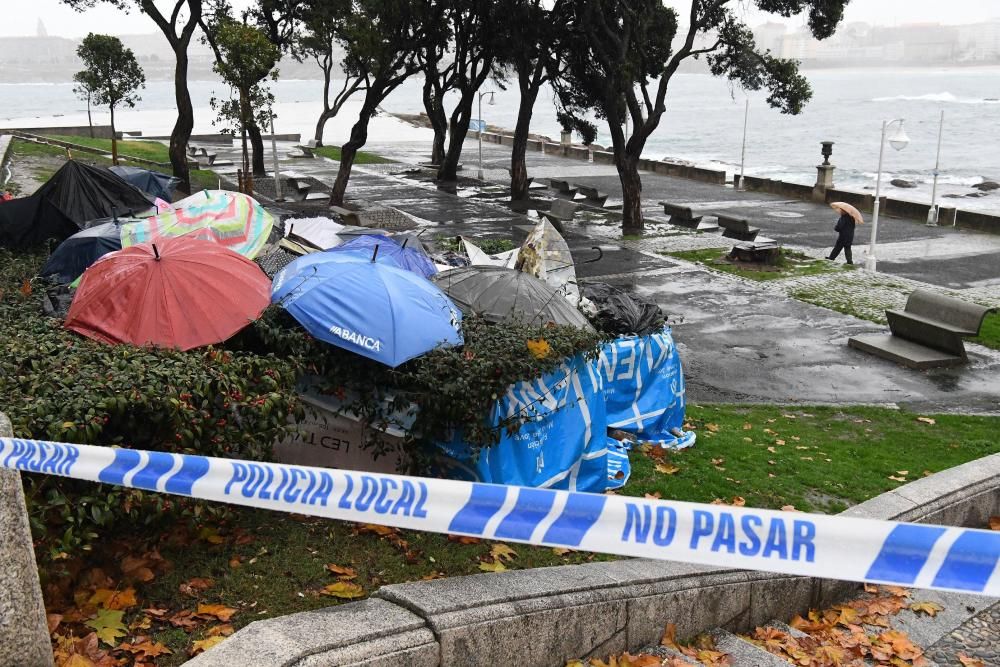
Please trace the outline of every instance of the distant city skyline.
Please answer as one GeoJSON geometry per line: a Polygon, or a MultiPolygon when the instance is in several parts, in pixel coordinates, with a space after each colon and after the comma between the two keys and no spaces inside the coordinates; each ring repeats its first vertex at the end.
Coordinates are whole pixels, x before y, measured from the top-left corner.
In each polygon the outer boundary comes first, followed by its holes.
{"type": "MultiPolygon", "coordinates": [[[[77,13],[57,0],[5,0],[4,4],[16,9],[4,13],[4,20],[0,25],[0,36],[32,36],[37,34],[39,18],[43,21],[48,34],[53,36],[80,37],[92,31],[116,34],[148,34],[156,31],[151,21],[137,11],[126,14],[104,3],[83,13],[77,13]]],[[[993,0],[953,0],[945,4],[938,0],[854,0],[848,7],[845,19],[849,22],[866,22],[879,25],[895,25],[932,22],[947,24],[973,23],[1000,17],[1000,4],[993,0]]],[[[746,20],[752,24],[775,20],[774,15],[746,9],[746,20]]],[[[666,2],[684,12],[690,5],[690,1],[666,2]]],[[[237,9],[247,6],[251,0],[233,0],[237,9]]],[[[801,25],[802,17],[781,20],[792,25],[801,25]]],[[[752,5],[747,0],[740,0],[734,5],[745,8],[752,5]]]]}

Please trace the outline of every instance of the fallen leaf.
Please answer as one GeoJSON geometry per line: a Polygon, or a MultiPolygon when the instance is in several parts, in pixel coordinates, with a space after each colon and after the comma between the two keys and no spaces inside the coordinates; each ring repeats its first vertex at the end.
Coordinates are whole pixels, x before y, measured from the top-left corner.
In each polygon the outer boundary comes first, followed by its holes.
{"type": "Polygon", "coordinates": [[[48,630],[50,635],[54,633],[59,626],[63,618],[61,614],[50,613],[46,615],[48,630]]]}
{"type": "Polygon", "coordinates": [[[742,507],[746,505],[746,502],[744,498],[739,496],[734,496],[732,500],[731,505],[738,507],[742,507]]]}
{"type": "Polygon", "coordinates": [[[647,654],[642,654],[635,656],[626,653],[619,657],[619,667],[661,667],[661,659],[647,654]]]}
{"type": "Polygon", "coordinates": [[[864,585],[864,592],[872,594],[877,594],[879,591],[878,585],[866,583],[864,585]]]}
{"type": "Polygon", "coordinates": [[[119,591],[101,588],[96,590],[88,601],[89,604],[100,606],[106,609],[117,610],[125,610],[138,604],[136,598],[134,588],[129,588],[119,591]]]}
{"type": "Polygon", "coordinates": [[[98,639],[111,646],[116,646],[119,638],[127,635],[127,629],[122,621],[124,612],[120,610],[99,609],[96,617],[86,622],[85,625],[94,629],[98,639]]]}
{"type": "Polygon", "coordinates": [[[926,417],[918,417],[916,420],[919,422],[925,423],[931,425],[932,425],[936,424],[936,420],[932,418],[926,417]]]}
{"type": "Polygon", "coordinates": [[[786,444],[786,441],[782,439],[776,439],[775,442],[777,445],[782,446],[786,444]]]}
{"type": "Polygon", "coordinates": [[[995,515],[990,517],[989,522],[989,530],[1000,531],[1000,516],[995,515]]]}
{"type": "MultiPolygon", "coordinates": [[[[322,592],[327,595],[342,599],[355,599],[364,597],[366,594],[363,588],[357,584],[345,581],[341,581],[323,587],[322,592]]],[[[224,621],[229,619],[220,619],[224,621]]]]}
{"type": "Polygon", "coordinates": [[[752,443],[753,441],[753,439],[749,437],[743,437],[743,441],[752,443]]]}
{"type": "Polygon", "coordinates": [[[803,456],[799,458],[805,461],[812,461],[814,460],[813,457],[809,457],[803,456]]]}
{"type": "Polygon", "coordinates": [[[719,425],[712,423],[706,423],[705,428],[709,431],[715,433],[719,431],[720,429],[719,425]]]}
{"type": "Polygon", "coordinates": [[[229,636],[233,634],[235,630],[231,624],[222,624],[224,625],[213,626],[206,631],[206,636],[229,636]]]}
{"type": "Polygon", "coordinates": [[[202,623],[200,620],[194,618],[194,614],[189,610],[183,610],[166,619],[172,626],[187,630],[192,630],[202,623]]]}
{"type": "Polygon", "coordinates": [[[904,476],[906,476],[910,473],[909,472],[908,470],[898,470],[900,471],[896,471],[898,475],[906,477],[904,476]]]}
{"type": "Polygon", "coordinates": [[[358,524],[358,533],[370,533],[385,537],[398,533],[398,529],[391,527],[374,524],[358,524]]]}
{"type": "Polygon", "coordinates": [[[147,640],[140,643],[128,645],[122,645],[121,648],[133,654],[137,660],[144,660],[147,658],[154,658],[160,655],[173,653],[168,647],[161,643],[157,642],[152,642],[147,640]]]}
{"type": "Polygon", "coordinates": [[[502,572],[508,570],[502,563],[498,561],[493,562],[481,562],[479,565],[479,569],[483,571],[490,572],[502,572]]]}
{"type": "Polygon", "coordinates": [[[214,580],[207,578],[199,577],[195,577],[179,585],[179,592],[194,597],[198,597],[200,593],[214,586],[214,580]]]}
{"type": "Polygon", "coordinates": [[[959,652],[956,657],[963,667],[987,667],[985,661],[979,658],[971,657],[963,652],[959,652]]]}
{"type": "Polygon", "coordinates": [[[448,535],[448,539],[449,541],[467,545],[480,543],[481,539],[475,537],[459,535],[448,535]]]}
{"type": "Polygon", "coordinates": [[[552,351],[551,347],[547,340],[543,339],[530,339],[525,342],[530,353],[537,359],[543,359],[549,356],[552,351]]]}
{"type": "Polygon", "coordinates": [[[785,505],[780,508],[782,510],[780,511],[793,512],[800,512],[800,510],[798,510],[793,506],[795,505],[785,505]]]}
{"type": "Polygon", "coordinates": [[[680,468],[669,464],[656,464],[655,469],[659,472],[668,475],[672,475],[680,471],[680,468]]]}
{"type": "Polygon", "coordinates": [[[32,287],[31,283],[29,279],[24,279],[20,288],[20,292],[23,296],[27,297],[32,294],[32,287]]]}
{"type": "Polygon", "coordinates": [[[202,618],[209,617],[213,617],[223,622],[227,622],[238,610],[218,604],[198,604],[195,615],[202,618]]]}
{"type": "Polygon", "coordinates": [[[355,579],[357,576],[356,570],[350,567],[339,566],[332,563],[330,563],[325,566],[328,571],[335,575],[338,579],[345,580],[355,579]]]}
{"type": "Polygon", "coordinates": [[[660,645],[672,648],[677,648],[676,635],[677,629],[675,623],[668,623],[661,638],[660,645]]]}
{"type": "Polygon", "coordinates": [[[907,482],[907,480],[905,477],[889,476],[888,479],[899,482],[907,482]]]}
{"type": "Polygon", "coordinates": [[[790,419],[794,419],[798,418],[794,415],[789,413],[784,413],[781,415],[783,418],[790,419]]]}
{"type": "Polygon", "coordinates": [[[566,548],[560,547],[555,547],[551,549],[555,555],[562,556],[572,552],[572,550],[566,548]]]}
{"type": "Polygon", "coordinates": [[[502,543],[498,543],[493,545],[490,552],[492,557],[498,562],[505,561],[509,562],[514,560],[517,556],[517,553],[507,545],[502,543]]]}
{"type": "Polygon", "coordinates": [[[753,427],[751,423],[744,423],[743,426],[743,430],[752,430],[753,427]]]}
{"type": "Polygon", "coordinates": [[[223,543],[224,539],[218,532],[216,527],[208,525],[202,525],[198,532],[198,538],[204,540],[210,544],[217,545],[223,543]]]}
{"type": "Polygon", "coordinates": [[[943,610],[944,608],[938,604],[933,602],[912,603],[909,608],[912,611],[919,614],[923,613],[934,618],[938,612],[943,610]]]}
{"type": "Polygon", "coordinates": [[[95,663],[89,659],[79,654],[74,653],[64,662],[62,663],[60,667],[97,667],[95,663]]]}
{"type": "Polygon", "coordinates": [[[197,655],[217,645],[226,639],[222,636],[213,636],[202,640],[198,640],[193,642],[190,654],[192,656],[197,655]]]}
{"type": "Polygon", "coordinates": [[[657,500],[662,499],[662,494],[658,491],[657,491],[653,493],[646,493],[644,494],[644,498],[649,499],[653,499],[657,500]]]}
{"type": "Polygon", "coordinates": [[[767,451],[771,453],[777,453],[777,451],[775,447],[773,446],[769,446],[768,448],[767,446],[767,451]]]}

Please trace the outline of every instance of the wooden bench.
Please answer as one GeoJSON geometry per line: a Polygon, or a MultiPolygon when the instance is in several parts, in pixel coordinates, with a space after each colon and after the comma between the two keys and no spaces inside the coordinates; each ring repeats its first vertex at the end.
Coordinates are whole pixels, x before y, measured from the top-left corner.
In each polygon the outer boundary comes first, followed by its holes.
{"type": "Polygon", "coordinates": [[[903,311],[885,310],[891,333],[887,336],[880,334],[851,337],[848,342],[850,346],[913,368],[921,369],[965,364],[968,360],[963,340],[965,336],[973,337],[979,334],[984,319],[993,309],[924,290],[915,290],[909,297],[903,311]]]}
{"type": "Polygon", "coordinates": [[[573,220],[577,209],[577,205],[567,200],[556,199],[552,203],[548,211],[539,211],[540,215],[547,220],[561,233],[563,233],[562,223],[573,220]]]}
{"type": "Polygon", "coordinates": [[[665,214],[670,216],[669,222],[673,225],[680,226],[692,229],[698,229],[703,216],[695,216],[690,207],[679,206],[666,202],[660,202],[664,209],[665,214]]]}
{"type": "Polygon", "coordinates": [[[719,214],[721,215],[717,215],[719,227],[723,229],[723,237],[735,239],[746,242],[753,242],[757,237],[760,231],[760,228],[751,227],[746,219],[741,219],[719,214]]]}
{"type": "Polygon", "coordinates": [[[603,207],[608,198],[607,194],[599,192],[597,188],[574,184],[578,194],[582,195],[586,200],[594,202],[598,206],[603,207]]]}

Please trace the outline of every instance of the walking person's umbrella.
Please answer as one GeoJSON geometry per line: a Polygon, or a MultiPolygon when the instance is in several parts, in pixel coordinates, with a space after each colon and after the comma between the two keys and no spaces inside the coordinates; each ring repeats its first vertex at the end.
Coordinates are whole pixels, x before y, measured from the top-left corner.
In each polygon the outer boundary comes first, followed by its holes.
{"type": "Polygon", "coordinates": [[[517,270],[490,266],[471,266],[446,271],[437,275],[432,279],[466,314],[477,314],[492,322],[519,321],[526,324],[542,326],[549,323],[593,329],[586,317],[561,295],[555,288],[528,274],[517,270]]]}
{"type": "Polygon", "coordinates": [[[333,252],[355,252],[371,256],[376,246],[379,248],[378,257],[391,257],[401,267],[429,279],[439,271],[432,260],[418,247],[408,247],[408,241],[404,240],[402,245],[391,238],[379,235],[366,235],[353,238],[332,249],[333,252]]]}
{"type": "Polygon", "coordinates": [[[120,224],[124,219],[118,219],[101,223],[74,234],[57,246],[39,272],[40,276],[53,278],[57,283],[66,284],[74,282],[86,269],[103,256],[122,248],[120,224]]]}
{"type": "Polygon", "coordinates": [[[845,202],[832,202],[830,205],[834,210],[842,214],[846,214],[853,218],[857,224],[864,224],[864,220],[860,211],[852,205],[845,202]]]}
{"type": "Polygon", "coordinates": [[[215,243],[193,238],[165,238],[154,244],[139,244],[107,255],[99,260],[84,273],[65,322],[67,328],[90,338],[111,344],[122,343],[186,350],[225,341],[259,317],[269,303],[270,282],[257,265],[244,257],[215,243]]]}
{"type": "Polygon", "coordinates": [[[326,342],[394,367],[443,345],[458,345],[463,343],[460,325],[462,312],[433,284],[418,274],[372,259],[381,252],[378,248],[369,257],[357,252],[330,251],[308,255],[292,262],[275,277],[271,299],[282,306],[313,336],[326,342]]]}

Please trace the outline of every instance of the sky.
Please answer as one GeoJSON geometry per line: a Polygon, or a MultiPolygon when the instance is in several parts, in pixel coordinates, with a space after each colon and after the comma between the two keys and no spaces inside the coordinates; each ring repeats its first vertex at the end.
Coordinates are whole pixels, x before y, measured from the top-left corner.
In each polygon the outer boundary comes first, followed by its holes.
{"type": "MultiPolygon", "coordinates": [[[[116,34],[141,34],[155,32],[155,27],[149,19],[134,11],[129,16],[107,5],[94,8],[81,14],[73,11],[57,0],[0,0],[0,13],[3,17],[0,27],[0,36],[22,36],[35,34],[38,19],[42,18],[50,35],[73,37],[83,36],[92,31],[116,34]]],[[[938,0],[852,0],[847,11],[847,20],[890,25],[915,22],[972,23],[1000,16],[1000,3],[995,0],[952,0],[945,2],[938,0]]],[[[752,13],[747,17],[754,24],[768,20],[771,16],[761,13],[752,13]]],[[[684,11],[690,4],[689,0],[669,1],[665,3],[684,11]]],[[[174,0],[157,0],[160,7],[172,6],[174,0]]],[[[251,0],[233,0],[236,7],[245,6],[251,0]]],[[[739,4],[750,5],[749,0],[736,0],[739,4]]],[[[793,19],[791,23],[797,25],[802,21],[793,19]]]]}

